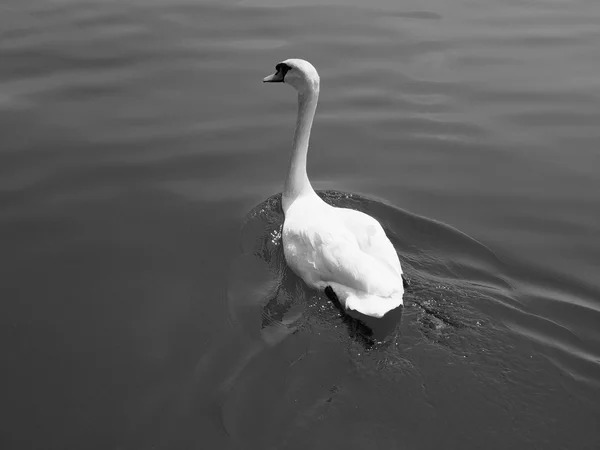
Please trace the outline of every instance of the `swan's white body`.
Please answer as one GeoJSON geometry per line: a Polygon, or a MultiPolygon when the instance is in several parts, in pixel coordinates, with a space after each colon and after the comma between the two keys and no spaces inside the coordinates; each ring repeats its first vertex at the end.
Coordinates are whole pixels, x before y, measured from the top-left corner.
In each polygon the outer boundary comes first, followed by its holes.
{"type": "Polygon", "coordinates": [[[306,173],[306,159],[311,128],[319,93],[319,77],[313,66],[305,60],[291,59],[278,64],[276,73],[266,78],[264,82],[284,82],[298,89],[298,118],[289,168],[282,199],[285,218],[282,235],[285,259],[290,268],[309,286],[321,290],[330,287],[344,307],[372,317],[381,317],[391,310],[403,304],[404,291],[401,266],[395,249],[377,220],[361,212],[350,209],[333,207],[325,203],[313,190],[306,173]]]}

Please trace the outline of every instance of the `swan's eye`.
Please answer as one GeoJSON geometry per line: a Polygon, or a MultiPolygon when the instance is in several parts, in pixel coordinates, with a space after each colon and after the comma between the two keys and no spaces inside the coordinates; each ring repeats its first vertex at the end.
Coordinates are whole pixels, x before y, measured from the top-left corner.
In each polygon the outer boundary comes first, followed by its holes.
{"type": "Polygon", "coordinates": [[[280,63],[276,65],[276,69],[279,73],[280,71],[282,75],[285,76],[287,72],[291,70],[291,67],[286,64],[282,63],[280,63]]]}

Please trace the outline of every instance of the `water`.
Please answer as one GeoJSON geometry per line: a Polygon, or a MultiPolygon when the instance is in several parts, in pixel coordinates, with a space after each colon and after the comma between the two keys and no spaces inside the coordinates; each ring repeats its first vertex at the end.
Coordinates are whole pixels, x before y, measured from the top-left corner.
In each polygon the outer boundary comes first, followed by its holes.
{"type": "Polygon", "coordinates": [[[600,282],[598,275],[600,256],[600,126],[600,7],[595,0],[425,1],[255,0],[236,2],[28,0],[4,2],[0,7],[0,261],[3,448],[81,449],[216,448],[264,449],[379,448],[385,449],[490,448],[594,449],[600,447],[600,282]],[[278,61],[291,57],[308,58],[320,71],[322,87],[309,157],[309,177],[330,203],[364,210],[380,220],[395,245],[412,286],[401,315],[370,325],[373,332],[341,315],[321,294],[309,290],[284,266],[278,234],[282,216],[276,195],[281,189],[294,125],[295,97],[290,87],[260,83],[278,61]]]}

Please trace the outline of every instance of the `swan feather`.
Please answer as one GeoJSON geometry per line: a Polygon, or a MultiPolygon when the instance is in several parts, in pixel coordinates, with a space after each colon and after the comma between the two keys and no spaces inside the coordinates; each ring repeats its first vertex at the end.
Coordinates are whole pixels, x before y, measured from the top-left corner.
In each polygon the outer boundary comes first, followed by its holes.
{"type": "Polygon", "coordinates": [[[282,234],[286,261],[293,271],[312,287],[319,289],[331,286],[343,306],[370,316],[380,317],[390,310],[402,304],[403,289],[401,268],[397,253],[379,223],[373,218],[356,210],[332,207],[315,195],[296,200],[287,211],[282,234]]]}

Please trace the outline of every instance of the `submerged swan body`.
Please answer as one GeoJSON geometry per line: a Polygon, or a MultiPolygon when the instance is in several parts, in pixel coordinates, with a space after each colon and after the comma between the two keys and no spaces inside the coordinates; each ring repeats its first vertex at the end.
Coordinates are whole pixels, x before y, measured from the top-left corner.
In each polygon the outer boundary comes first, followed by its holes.
{"type": "Polygon", "coordinates": [[[353,310],[372,317],[381,317],[391,310],[403,304],[404,287],[401,266],[395,249],[377,220],[361,212],[355,210],[330,206],[317,195],[310,184],[306,171],[306,162],[310,133],[319,95],[319,77],[317,71],[309,62],[299,59],[289,59],[277,64],[275,73],[265,78],[263,82],[281,82],[289,84],[298,91],[298,114],[292,152],[282,198],[282,202],[285,218],[282,234],[284,253],[288,266],[309,286],[326,292],[329,297],[336,298],[345,309],[353,310]]]}

